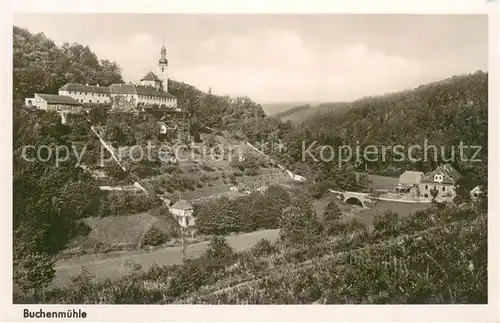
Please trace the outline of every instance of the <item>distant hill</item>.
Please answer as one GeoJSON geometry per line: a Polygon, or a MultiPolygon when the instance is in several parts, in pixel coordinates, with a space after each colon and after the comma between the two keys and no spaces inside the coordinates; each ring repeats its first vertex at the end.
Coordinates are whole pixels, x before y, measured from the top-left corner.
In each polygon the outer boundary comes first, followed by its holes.
{"type": "Polygon", "coordinates": [[[303,106],[308,105],[315,106],[319,104],[321,102],[317,101],[297,101],[293,102],[287,102],[265,103],[260,103],[266,114],[270,116],[274,116],[278,114],[282,113],[299,106],[303,106]]]}
{"type": "Polygon", "coordinates": [[[295,107],[277,114],[273,115],[273,117],[277,118],[284,122],[289,121],[293,123],[298,123],[317,115],[333,112],[343,112],[347,111],[350,107],[350,103],[344,102],[334,102],[332,103],[322,103],[316,106],[312,106],[308,104],[295,107]]]}
{"type": "MultiPolygon", "coordinates": [[[[361,152],[366,146],[373,145],[377,147],[421,147],[419,151],[412,150],[412,158],[407,157],[411,150],[406,151],[405,158],[398,158],[395,151],[387,153],[380,149],[375,162],[365,160],[364,165],[371,171],[381,174],[394,173],[395,171],[414,170],[426,172],[431,171],[441,164],[450,163],[462,174],[467,174],[477,182],[482,184],[487,178],[488,120],[488,73],[480,71],[473,74],[458,75],[439,81],[423,85],[412,89],[384,95],[364,98],[345,104],[324,105],[317,108],[305,109],[285,116],[282,120],[293,118],[303,121],[287,139],[288,161],[295,160],[298,165],[302,158],[301,149],[303,142],[317,142],[323,145],[361,147],[361,152]],[[474,152],[469,149],[467,157],[461,158],[457,148],[462,141],[470,146],[483,147],[476,157],[482,162],[468,162],[474,152]],[[426,141],[428,145],[436,145],[441,152],[435,155],[422,153],[426,141]]],[[[319,166],[311,162],[311,169],[319,166]]],[[[299,167],[290,164],[290,168],[299,167]]],[[[326,168],[325,173],[332,172],[326,168]]]]}

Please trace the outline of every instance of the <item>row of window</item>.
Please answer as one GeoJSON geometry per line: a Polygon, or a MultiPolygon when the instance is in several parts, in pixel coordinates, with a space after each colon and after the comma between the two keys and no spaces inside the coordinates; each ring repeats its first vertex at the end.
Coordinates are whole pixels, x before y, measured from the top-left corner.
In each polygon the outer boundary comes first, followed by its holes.
{"type": "MultiPolygon", "coordinates": [[[[445,191],[446,189],[446,188],[444,185],[442,188],[443,193],[445,191]]],[[[425,189],[428,190],[428,185],[425,185],[425,189]]],[[[436,186],[434,186],[434,189],[436,189],[436,186]]]]}
{"type": "MultiPolygon", "coordinates": [[[[83,99],[79,99],[81,100],[79,101],[83,103],[85,101],[83,99]]],[[[96,100],[96,103],[100,103],[100,101],[98,100],[96,100]]],[[[90,103],[92,103],[92,100],[87,101],[90,103]]]]}
{"type": "Polygon", "coordinates": [[[173,101],[173,99],[164,97],[148,96],[138,95],[139,99],[154,100],[152,99],[163,101],[173,101]]]}
{"type": "MultiPolygon", "coordinates": [[[[81,95],[87,95],[88,92],[84,92],[68,91],[69,94],[72,95],[70,94],[81,95]]],[[[108,94],[98,93],[90,92],[90,95],[93,96],[94,96],[95,93],[97,95],[95,96],[102,97],[100,96],[104,97],[108,96],[108,94]]]]}

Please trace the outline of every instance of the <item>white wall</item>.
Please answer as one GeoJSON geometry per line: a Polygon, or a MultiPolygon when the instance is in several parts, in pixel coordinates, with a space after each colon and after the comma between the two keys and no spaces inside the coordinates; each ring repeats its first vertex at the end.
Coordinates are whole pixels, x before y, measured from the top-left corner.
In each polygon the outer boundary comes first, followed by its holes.
{"type": "Polygon", "coordinates": [[[36,94],[35,93],[33,98],[26,98],[25,101],[26,106],[29,106],[29,101],[31,101],[31,106],[43,110],[47,111],[49,108],[46,101],[36,94]]]}
{"type": "Polygon", "coordinates": [[[179,224],[181,227],[185,228],[189,226],[193,226],[195,224],[195,220],[193,216],[192,217],[193,210],[183,210],[171,208],[170,210],[173,215],[177,218],[178,218],[179,224]]]}
{"type": "Polygon", "coordinates": [[[432,198],[432,196],[430,192],[435,186],[438,191],[438,193],[437,198],[442,199],[451,199],[456,196],[454,185],[449,184],[435,183],[424,183],[426,182],[419,184],[420,193],[422,198],[425,198],[425,194],[427,194],[427,198],[432,198]],[[451,197],[446,196],[451,194],[451,197]]]}
{"type": "Polygon", "coordinates": [[[138,102],[151,105],[154,104],[162,105],[163,104],[171,108],[176,108],[177,106],[177,100],[175,99],[170,98],[166,98],[151,96],[147,96],[139,95],[138,98],[138,102]]]}
{"type": "Polygon", "coordinates": [[[63,91],[59,90],[59,95],[64,95],[69,96],[80,102],[85,103],[108,103],[111,101],[110,96],[109,94],[101,93],[87,92],[67,91],[63,91]]]}

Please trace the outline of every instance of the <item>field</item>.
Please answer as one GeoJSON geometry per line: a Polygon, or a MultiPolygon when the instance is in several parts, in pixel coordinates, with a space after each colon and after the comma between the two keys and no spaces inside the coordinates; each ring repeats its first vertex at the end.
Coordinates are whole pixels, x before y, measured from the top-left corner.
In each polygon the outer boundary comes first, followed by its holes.
{"type": "MultiPolygon", "coordinates": [[[[116,280],[130,273],[133,269],[131,265],[134,263],[139,264],[145,268],[149,268],[154,265],[172,265],[182,263],[181,252],[181,247],[170,247],[151,251],[135,251],[117,252],[110,254],[103,254],[87,255],[59,261],[56,265],[56,277],[53,283],[56,286],[64,286],[70,284],[70,277],[80,275],[83,267],[90,270],[97,280],[111,279],[116,280]]],[[[235,250],[240,251],[250,248],[258,241],[263,238],[273,241],[277,239],[278,235],[278,230],[263,230],[254,232],[230,236],[228,237],[228,241],[235,250]]],[[[200,257],[207,246],[208,241],[187,245],[186,252],[187,258],[195,259],[200,257]]]]}

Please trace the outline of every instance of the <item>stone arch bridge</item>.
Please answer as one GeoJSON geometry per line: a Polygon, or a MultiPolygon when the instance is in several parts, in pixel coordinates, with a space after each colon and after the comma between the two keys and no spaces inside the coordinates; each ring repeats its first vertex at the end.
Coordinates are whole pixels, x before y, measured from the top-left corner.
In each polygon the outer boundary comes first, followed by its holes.
{"type": "Polygon", "coordinates": [[[371,207],[374,203],[374,198],[369,195],[371,194],[358,192],[343,191],[345,192],[330,190],[331,192],[336,194],[338,199],[342,200],[344,203],[349,204],[353,204],[361,206],[366,209],[371,207]]]}

